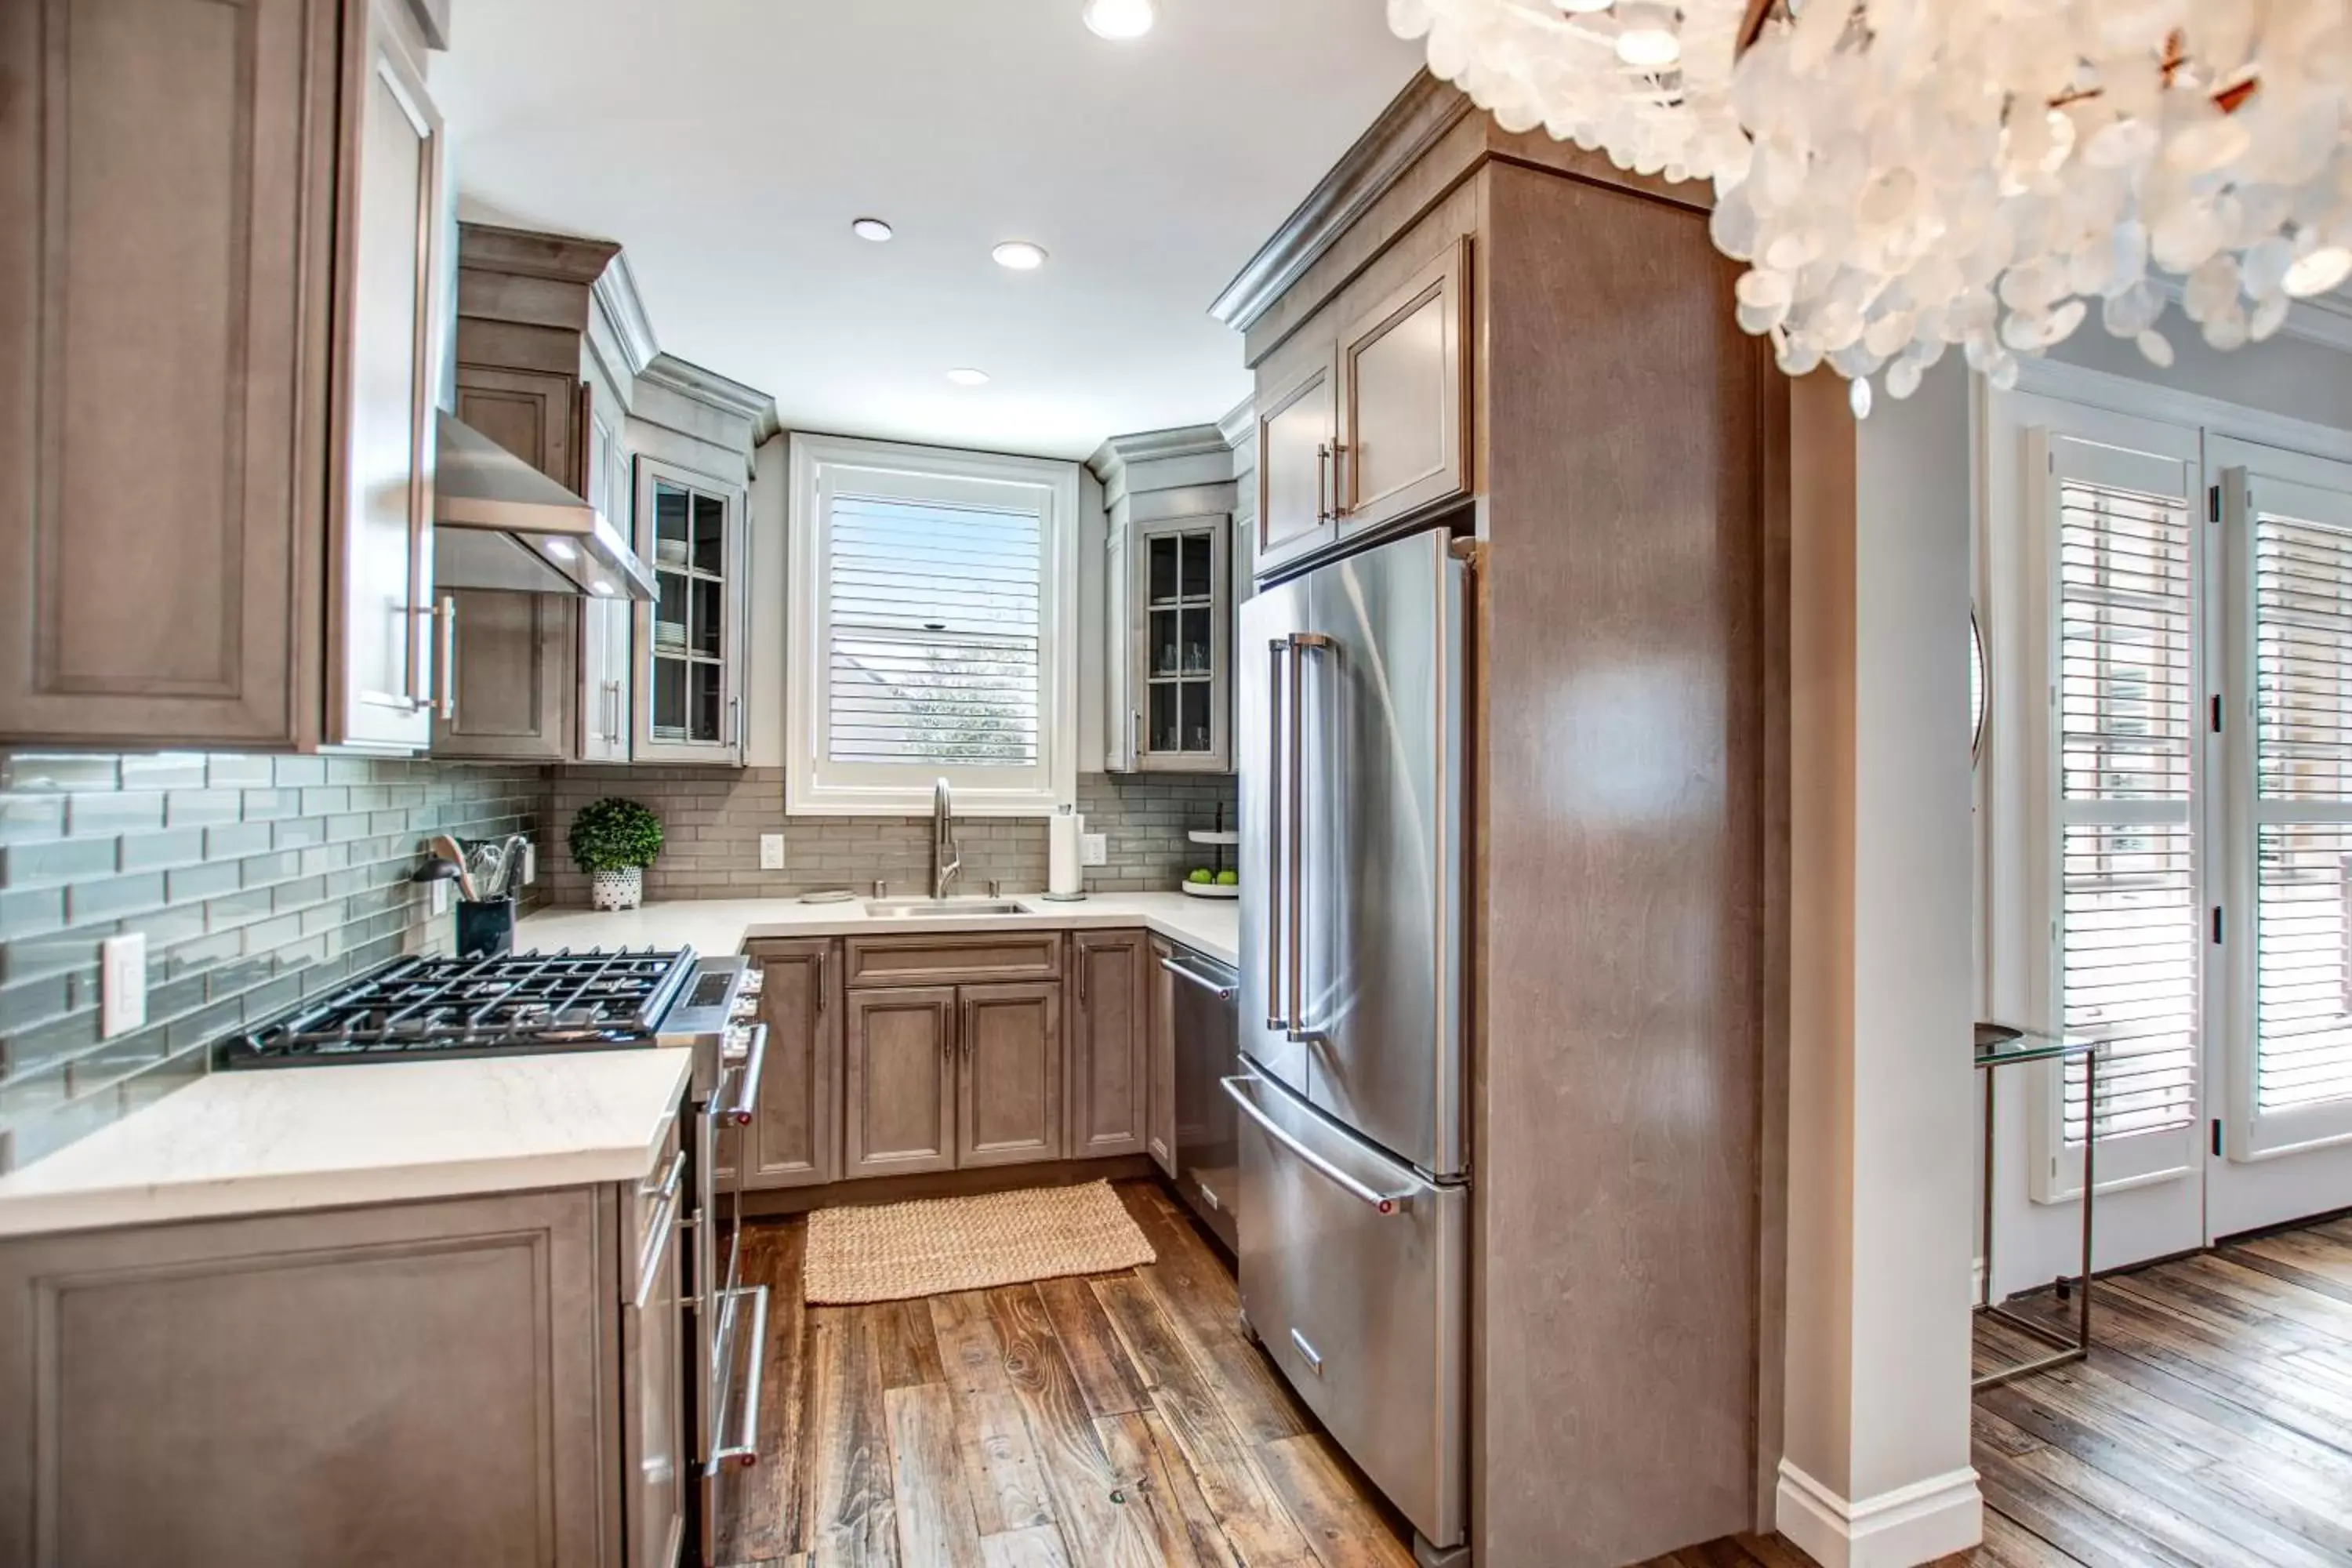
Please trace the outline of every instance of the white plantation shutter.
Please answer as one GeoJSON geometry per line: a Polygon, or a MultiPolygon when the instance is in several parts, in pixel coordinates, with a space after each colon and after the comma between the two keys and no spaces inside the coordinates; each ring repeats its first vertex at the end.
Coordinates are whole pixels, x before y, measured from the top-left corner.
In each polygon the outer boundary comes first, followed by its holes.
{"type": "Polygon", "coordinates": [[[2352,1132],[2352,494],[2232,469],[2224,477],[2235,547],[2251,564],[2239,574],[2240,610],[2251,635],[2251,819],[2252,892],[2251,1050],[2238,1052],[2238,1107],[2258,1152],[2352,1132]]]}
{"type": "Polygon", "coordinates": [[[1037,760],[1041,718],[1042,522],[1036,514],[845,496],[833,499],[829,519],[827,753],[835,763],[1027,767],[1037,760]]]}
{"type": "MultiPolygon", "coordinates": [[[[2063,1074],[2054,1157],[2095,1131],[2102,1144],[2102,1176],[2127,1179],[2185,1167],[2191,1155],[2188,1131],[2198,1117],[2201,922],[2197,838],[2200,546],[2186,463],[2050,436],[2047,460],[2054,658],[2053,695],[2055,997],[2066,1031],[2105,1040],[2096,1106],[2086,1105],[2080,1065],[2063,1074]]],[[[2064,1196],[2079,1168],[2063,1157],[2044,1159],[2035,1185],[2041,1197],[2064,1196]]]]}

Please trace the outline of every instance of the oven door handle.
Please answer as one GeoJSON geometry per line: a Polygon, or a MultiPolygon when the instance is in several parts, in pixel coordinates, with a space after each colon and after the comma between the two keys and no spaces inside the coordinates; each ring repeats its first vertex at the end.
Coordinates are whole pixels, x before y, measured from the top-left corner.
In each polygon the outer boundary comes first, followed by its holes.
{"type": "MultiPolygon", "coordinates": [[[[667,1176],[657,1189],[658,1215],[650,1230],[641,1254],[633,1306],[643,1311],[658,1284],[664,1262],[669,1257],[680,1222],[681,1186],[688,1158],[682,1148],[673,1160],[667,1176]]],[[[640,1194],[647,1194],[646,1186],[639,1187],[640,1194]]]]}
{"type": "Polygon", "coordinates": [[[750,1126],[756,1116],[758,1098],[769,1034],[769,1026],[763,1022],[752,1026],[749,1047],[737,1069],[740,1075],[738,1091],[733,1103],[721,1107],[715,1106],[712,1113],[739,1126],[750,1126]]]}
{"type": "MultiPolygon", "coordinates": [[[[726,1291],[730,1319],[737,1302],[748,1296],[751,1302],[751,1351],[747,1361],[744,1398],[740,1405],[734,1442],[714,1447],[706,1467],[706,1475],[714,1475],[726,1467],[748,1468],[756,1464],[761,1397],[767,1351],[767,1324],[770,1288],[765,1284],[726,1291]]],[[[723,1388],[713,1414],[723,1421],[728,1410],[723,1388]]]]}

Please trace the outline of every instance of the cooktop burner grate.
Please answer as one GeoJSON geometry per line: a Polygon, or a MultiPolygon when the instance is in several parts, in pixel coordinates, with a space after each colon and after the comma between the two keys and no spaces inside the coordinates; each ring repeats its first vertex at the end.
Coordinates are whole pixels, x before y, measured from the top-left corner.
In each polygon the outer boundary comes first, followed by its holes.
{"type": "Polygon", "coordinates": [[[254,1030],[228,1037],[215,1047],[216,1064],[232,1068],[406,1058],[454,1058],[623,1047],[653,1044],[658,1026],[696,966],[691,948],[674,952],[562,952],[469,959],[413,958],[394,961],[329,995],[305,1005],[254,1030]]]}

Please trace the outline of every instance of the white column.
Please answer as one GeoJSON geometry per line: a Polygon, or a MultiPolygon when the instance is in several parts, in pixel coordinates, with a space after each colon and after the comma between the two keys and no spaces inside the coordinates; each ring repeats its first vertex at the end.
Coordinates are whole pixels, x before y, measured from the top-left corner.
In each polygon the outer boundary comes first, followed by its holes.
{"type": "Polygon", "coordinates": [[[1776,1503],[1778,1528],[1828,1568],[1907,1568],[1979,1542],[1981,1506],[1969,1456],[1969,1292],[1972,1263],[1971,831],[1967,683],[1971,457],[1966,375],[1951,363],[1904,404],[1888,398],[1858,427],[1845,409],[1845,384],[1822,373],[1792,388],[1790,1028],[1785,1426],[1776,1503]]]}

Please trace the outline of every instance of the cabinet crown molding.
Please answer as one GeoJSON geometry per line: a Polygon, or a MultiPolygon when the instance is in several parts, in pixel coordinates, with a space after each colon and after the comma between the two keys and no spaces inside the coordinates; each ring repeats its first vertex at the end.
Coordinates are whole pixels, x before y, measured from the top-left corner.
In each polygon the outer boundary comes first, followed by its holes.
{"type": "Polygon", "coordinates": [[[750,421],[754,427],[752,440],[755,446],[782,431],[774,400],[767,394],[658,351],[636,374],[639,380],[750,421]]]}
{"type": "Polygon", "coordinates": [[[621,351],[629,376],[641,376],[660,353],[659,345],[625,249],[617,250],[609,265],[597,276],[592,287],[592,301],[621,351]]]}
{"type": "Polygon", "coordinates": [[[1210,316],[1244,332],[1444,133],[1473,110],[1470,99],[1454,86],[1423,69],[1415,75],[1211,304],[1210,316]]]}
{"type": "Polygon", "coordinates": [[[1111,486],[1129,464],[1225,452],[1234,445],[1219,425],[1198,425],[1108,437],[1086,464],[1106,486],[1111,486]]]}
{"type": "Polygon", "coordinates": [[[459,263],[461,267],[587,286],[594,283],[622,248],[611,241],[518,229],[473,222],[459,223],[459,263]]]}

